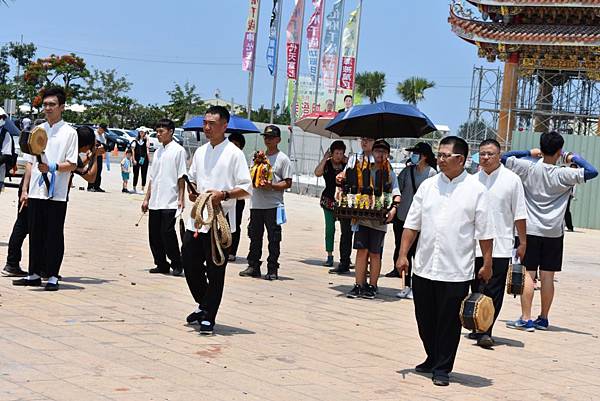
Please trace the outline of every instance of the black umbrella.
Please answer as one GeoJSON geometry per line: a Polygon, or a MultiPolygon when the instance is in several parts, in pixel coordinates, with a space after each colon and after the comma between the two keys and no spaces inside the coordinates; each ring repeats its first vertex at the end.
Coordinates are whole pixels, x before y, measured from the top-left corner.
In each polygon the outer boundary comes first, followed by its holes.
{"type": "Polygon", "coordinates": [[[341,113],[327,125],[326,129],[337,134],[342,137],[398,138],[402,137],[417,138],[437,130],[435,126],[428,117],[414,106],[407,104],[398,104],[387,102],[382,102],[373,104],[352,106],[346,113],[341,113]]]}

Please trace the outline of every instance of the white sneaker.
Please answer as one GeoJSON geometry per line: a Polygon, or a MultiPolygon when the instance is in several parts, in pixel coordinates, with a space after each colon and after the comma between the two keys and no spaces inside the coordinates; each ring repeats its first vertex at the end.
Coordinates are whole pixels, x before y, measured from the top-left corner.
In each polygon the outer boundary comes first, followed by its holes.
{"type": "Polygon", "coordinates": [[[410,287],[406,287],[396,294],[396,297],[403,299],[409,298],[407,299],[412,299],[412,291],[410,287]]]}

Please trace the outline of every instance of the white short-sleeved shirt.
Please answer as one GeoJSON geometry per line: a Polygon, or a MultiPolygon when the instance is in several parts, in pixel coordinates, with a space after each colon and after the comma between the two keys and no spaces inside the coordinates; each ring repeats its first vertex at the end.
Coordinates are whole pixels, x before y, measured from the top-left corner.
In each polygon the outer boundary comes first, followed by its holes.
{"type": "Polygon", "coordinates": [[[420,231],[413,273],[421,277],[436,281],[455,282],[471,281],[474,277],[475,245],[476,240],[494,239],[494,227],[489,210],[485,187],[473,176],[464,171],[461,175],[452,180],[442,173],[424,181],[418,189],[404,224],[404,228],[420,231]]]}
{"type": "MultiPolygon", "coordinates": [[[[514,173],[501,165],[489,175],[482,169],[477,175],[478,179],[487,188],[487,196],[493,219],[496,234],[494,238],[493,257],[502,258],[511,258],[514,245],[514,222],[518,220],[523,220],[527,219],[527,207],[526,207],[523,187],[520,178],[514,173]]],[[[478,242],[476,256],[481,257],[482,255],[478,242]]]]}
{"type": "Polygon", "coordinates": [[[178,180],[186,174],[186,156],[184,148],[173,140],[165,146],[159,146],[154,155],[151,167],[150,180],[151,178],[151,194],[149,202],[149,210],[178,209],[178,199],[179,189],[178,180]]]}
{"type": "MultiPolygon", "coordinates": [[[[41,125],[47,133],[48,137],[48,142],[42,160],[46,159],[50,163],[61,163],[68,162],[76,165],[78,156],[78,138],[76,130],[68,124],[61,120],[51,127],[47,121],[41,125]]],[[[31,155],[25,155],[25,160],[32,164],[30,181],[29,186],[29,198],[38,199],[50,199],[54,201],[67,201],[71,172],[55,172],[54,197],[48,198],[48,189],[42,179],[40,182],[42,175],[38,168],[38,162],[36,157],[31,155]]],[[[51,179],[51,174],[47,173],[48,179],[51,179]]]]}
{"type": "MultiPolygon", "coordinates": [[[[247,193],[249,197],[252,193],[252,183],[246,159],[243,152],[226,138],[223,142],[214,147],[209,143],[198,148],[194,154],[189,170],[188,175],[191,182],[195,183],[199,193],[203,193],[209,190],[230,191],[236,188],[241,189],[247,193]]],[[[236,225],[236,199],[230,199],[221,203],[224,214],[228,215],[231,231],[235,233],[236,225]]],[[[195,222],[190,216],[186,221],[186,230],[196,231],[195,222]]],[[[200,227],[199,232],[208,232],[211,227],[200,227]]]]}
{"type": "MultiPolygon", "coordinates": [[[[284,191],[278,191],[259,188],[255,188],[252,194],[251,203],[251,209],[271,209],[276,208],[283,204],[284,195],[284,191]]],[[[273,184],[278,183],[287,179],[292,179],[292,173],[291,162],[287,155],[280,151],[276,153],[267,156],[272,167],[273,177],[273,184]]]]}
{"type": "MultiPolygon", "coordinates": [[[[7,129],[5,132],[5,137],[3,141],[0,145],[0,155],[8,155],[12,154],[12,143],[11,139],[14,140],[7,129]]],[[[2,185],[5,177],[6,171],[6,165],[2,164],[0,167],[0,188],[2,185]]]]}
{"type": "Polygon", "coordinates": [[[537,236],[553,238],[561,237],[564,233],[564,218],[568,201],[574,186],[585,182],[583,168],[567,168],[545,163],[540,159],[536,162],[509,157],[506,162],[506,167],[518,175],[522,180],[528,214],[527,229],[527,234],[537,236]]]}

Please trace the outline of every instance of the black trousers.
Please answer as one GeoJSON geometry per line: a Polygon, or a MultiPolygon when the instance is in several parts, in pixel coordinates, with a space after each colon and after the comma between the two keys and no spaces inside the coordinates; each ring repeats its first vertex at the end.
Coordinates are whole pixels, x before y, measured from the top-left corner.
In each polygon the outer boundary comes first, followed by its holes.
{"type": "Polygon", "coordinates": [[[133,177],[133,187],[137,187],[138,180],[140,173],[140,169],[141,171],[141,183],[142,187],[145,187],[146,183],[149,160],[146,159],[141,167],[138,163],[133,166],[134,179],[133,177]]]}
{"type": "MultiPolygon", "coordinates": [[[[492,325],[485,334],[491,336],[493,327],[502,307],[507,277],[508,267],[510,262],[510,258],[493,258],[492,268],[493,270],[493,275],[489,282],[483,286],[483,293],[491,298],[492,298],[495,310],[494,319],[492,325]]],[[[475,264],[475,278],[471,286],[472,292],[479,292],[483,282],[477,278],[477,273],[483,265],[483,257],[477,257],[475,264]]]]}
{"type": "MultiPolygon", "coordinates": [[[[28,234],[29,229],[28,224],[28,208],[26,205],[18,214],[11,233],[9,241],[7,259],[7,264],[13,267],[18,267],[22,258],[22,246],[24,241],[28,234]]],[[[18,202],[17,208],[19,208],[22,203],[18,202]]]]}
{"type": "Polygon", "coordinates": [[[221,301],[223,292],[227,259],[227,251],[225,251],[225,264],[222,266],[217,266],[212,262],[211,243],[211,238],[210,233],[198,233],[197,238],[194,238],[194,232],[187,230],[184,235],[182,249],[182,258],[186,281],[190,291],[195,301],[201,309],[207,312],[207,320],[214,324],[221,301]]]}
{"type": "MultiPolygon", "coordinates": [[[[404,221],[396,219],[394,219],[393,224],[394,235],[395,243],[395,248],[393,257],[394,267],[399,257],[399,255],[401,244],[401,240],[403,231],[404,221]]],[[[409,250],[408,255],[408,271],[405,275],[405,286],[411,287],[411,275],[413,262],[413,258],[415,257],[419,236],[418,238],[418,234],[417,237],[409,250]]]]}
{"type": "Polygon", "coordinates": [[[29,275],[36,274],[42,276],[44,272],[49,277],[53,276],[58,277],[64,254],[64,226],[67,208],[67,202],[36,199],[29,198],[28,203],[29,253],[29,275]]]}
{"type": "Polygon", "coordinates": [[[94,188],[95,189],[99,189],[101,186],[101,175],[103,168],[103,157],[98,155],[96,160],[97,166],[97,172],[95,180],[93,183],[88,183],[88,189],[94,188]]]}
{"type": "Polygon", "coordinates": [[[340,256],[340,265],[343,267],[349,267],[351,262],[351,256],[353,241],[353,233],[351,227],[351,219],[339,219],[341,231],[340,242],[339,246],[340,256]]]}
{"type": "Polygon", "coordinates": [[[229,251],[229,254],[236,256],[238,250],[241,234],[241,228],[243,213],[245,206],[245,199],[237,199],[236,204],[236,231],[232,235],[232,244],[229,251]]]}
{"type": "Polygon", "coordinates": [[[277,224],[276,220],[277,212],[277,207],[270,209],[250,209],[250,220],[248,228],[248,235],[250,239],[250,247],[247,259],[249,266],[259,268],[261,263],[264,230],[266,226],[267,231],[268,247],[269,255],[267,261],[268,272],[272,273],[276,273],[279,267],[278,259],[280,254],[280,244],[282,237],[282,231],[281,226],[277,224]]]}
{"type": "Polygon", "coordinates": [[[176,210],[172,209],[162,209],[160,210],[149,210],[149,241],[155,265],[166,272],[168,272],[170,267],[177,269],[181,268],[181,257],[179,245],[175,228],[175,218],[176,210]],[[167,255],[170,261],[170,266],[167,260],[167,255]]]}
{"type": "Polygon", "coordinates": [[[447,282],[430,280],[413,274],[412,286],[416,318],[419,332],[427,357],[425,364],[432,369],[434,377],[446,377],[452,371],[460,339],[461,325],[459,315],[461,303],[468,293],[471,281],[461,282],[447,282]]]}
{"type": "Polygon", "coordinates": [[[569,196],[569,197],[565,214],[565,224],[567,228],[568,229],[572,231],[574,230],[572,219],[572,215],[570,209],[571,201],[573,197],[571,196],[569,196]]]}

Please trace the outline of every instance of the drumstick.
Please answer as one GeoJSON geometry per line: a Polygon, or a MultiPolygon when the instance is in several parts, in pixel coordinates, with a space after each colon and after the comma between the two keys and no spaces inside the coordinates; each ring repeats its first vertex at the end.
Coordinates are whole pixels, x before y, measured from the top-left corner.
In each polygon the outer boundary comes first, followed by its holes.
{"type": "Polygon", "coordinates": [[[142,213],[142,214],[137,222],[136,224],[135,222],[135,226],[138,227],[140,222],[143,217],[144,217],[145,213],[142,213]]]}
{"type": "Polygon", "coordinates": [[[405,289],[405,272],[403,269],[401,272],[401,278],[402,282],[401,287],[401,291],[405,289]]]}

